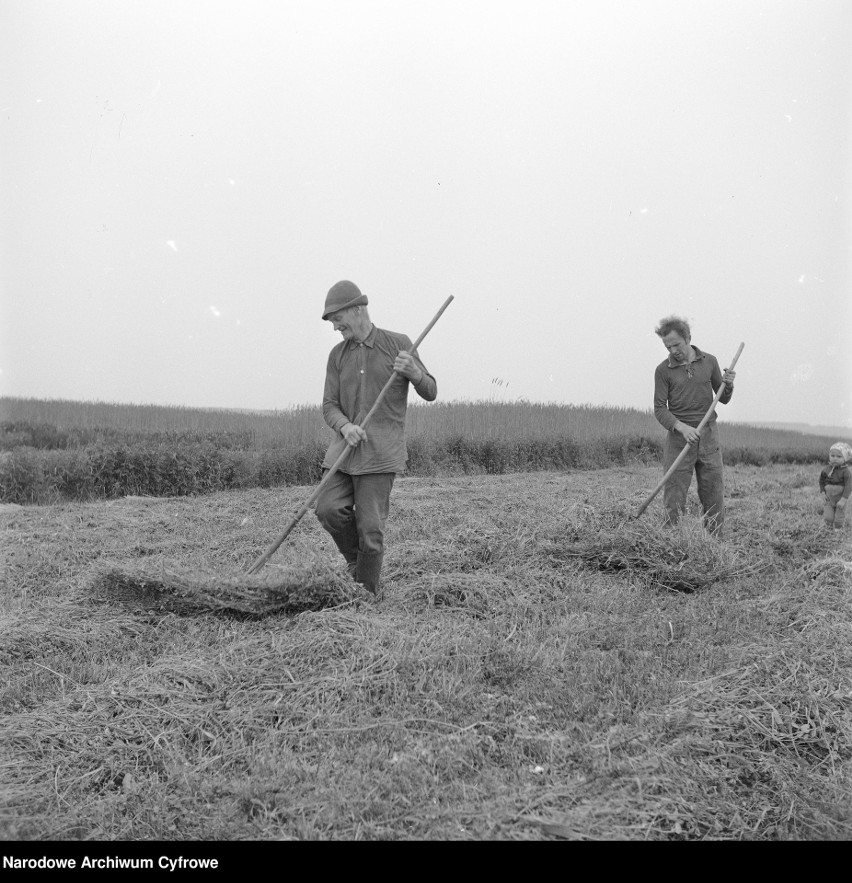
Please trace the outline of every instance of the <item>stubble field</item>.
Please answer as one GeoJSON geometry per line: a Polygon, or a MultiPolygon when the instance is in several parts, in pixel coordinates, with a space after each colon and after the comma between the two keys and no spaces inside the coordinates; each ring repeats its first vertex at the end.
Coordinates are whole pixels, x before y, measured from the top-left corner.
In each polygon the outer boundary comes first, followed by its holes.
{"type": "MultiPolygon", "coordinates": [[[[629,536],[629,517],[660,478],[659,467],[617,467],[609,470],[397,479],[387,539],[385,598],[378,604],[356,599],[331,609],[261,617],[222,613],[177,614],[152,603],[93,595],[93,578],[106,561],[130,567],[142,562],[241,572],[265,548],[311,491],[305,487],[232,491],[201,497],[119,500],[12,508],[0,513],[4,575],[0,607],[0,660],[4,673],[0,712],[0,831],[6,840],[567,839],[848,839],[852,831],[852,553],[848,532],[824,533],[817,513],[816,466],[737,466],[727,468],[728,519],[724,543],[705,538],[694,516],[670,534],[672,546],[699,551],[728,575],[692,592],[673,591],[637,562],[610,571],[570,554],[579,536],[629,536]]],[[[281,569],[314,556],[337,563],[337,552],[310,512],[270,562],[281,569]]],[[[658,532],[659,499],[642,519],[658,532]]]]}

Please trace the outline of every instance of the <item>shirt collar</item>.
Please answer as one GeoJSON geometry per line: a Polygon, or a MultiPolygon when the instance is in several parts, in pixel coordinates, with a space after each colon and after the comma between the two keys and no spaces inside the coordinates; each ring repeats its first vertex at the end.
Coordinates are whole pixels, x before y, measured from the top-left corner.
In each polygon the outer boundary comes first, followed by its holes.
{"type": "Polygon", "coordinates": [[[373,348],[375,344],[375,340],[377,329],[374,323],[366,339],[360,342],[353,340],[348,341],[352,347],[357,347],[362,343],[369,348],[373,348]]]}
{"type": "MultiPolygon", "coordinates": [[[[706,356],[698,347],[693,344],[690,344],[694,352],[694,358],[690,360],[690,363],[694,361],[700,361],[706,356]]],[[[668,367],[670,368],[685,367],[685,364],[681,365],[672,361],[671,355],[668,356],[668,367]]]]}

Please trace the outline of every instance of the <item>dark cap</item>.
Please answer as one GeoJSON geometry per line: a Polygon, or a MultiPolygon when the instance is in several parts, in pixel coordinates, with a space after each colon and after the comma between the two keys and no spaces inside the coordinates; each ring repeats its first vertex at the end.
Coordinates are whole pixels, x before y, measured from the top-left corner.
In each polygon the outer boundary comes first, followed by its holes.
{"type": "Polygon", "coordinates": [[[368,299],[355,284],[347,280],[343,280],[332,286],[326,297],[322,318],[324,321],[331,314],[348,307],[368,304],[368,299]]]}

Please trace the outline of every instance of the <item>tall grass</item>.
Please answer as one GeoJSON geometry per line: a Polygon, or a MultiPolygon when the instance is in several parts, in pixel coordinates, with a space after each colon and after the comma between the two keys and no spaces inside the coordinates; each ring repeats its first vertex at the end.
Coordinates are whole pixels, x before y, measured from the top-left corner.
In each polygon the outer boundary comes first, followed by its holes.
{"type": "Polygon", "coordinates": [[[72,447],[98,440],[180,439],[185,438],[220,440],[229,437],[238,438],[242,447],[253,449],[299,445],[321,438],[326,428],[319,406],[305,405],[265,412],[167,406],[0,397],[0,443],[6,450],[15,447],[13,435],[29,436],[32,441],[17,442],[38,447],[72,447]]]}
{"type": "MultiPolygon", "coordinates": [[[[134,495],[186,495],[226,489],[314,483],[319,477],[322,457],[331,435],[318,406],[305,405],[274,412],[220,410],[93,402],[4,398],[0,400],[0,500],[11,503],[37,503],[134,495]]],[[[601,468],[615,464],[659,462],[664,434],[650,411],[626,408],[523,402],[474,401],[410,405],[407,429],[410,474],[433,475],[439,472],[496,474],[547,469],[601,468]]],[[[823,460],[832,439],[728,423],[722,429],[726,462],[760,465],[776,462],[804,463],[823,460]]]]}
{"type": "MultiPolygon", "coordinates": [[[[11,425],[41,428],[47,441],[35,447],[71,447],[100,438],[184,437],[239,438],[245,447],[261,449],[280,446],[290,447],[329,437],[319,405],[301,405],[279,410],[265,411],[191,408],[186,407],[0,397],[0,427],[8,437],[11,425]]],[[[409,406],[407,428],[409,437],[434,442],[456,434],[472,440],[507,440],[567,436],[580,445],[616,436],[659,439],[662,431],[651,411],[620,407],[527,402],[458,401],[423,404],[414,401],[409,406]]],[[[826,456],[826,437],[723,422],[727,444],[770,451],[798,451],[821,459],[826,456]]],[[[6,449],[16,446],[6,441],[2,446],[6,449]]]]}

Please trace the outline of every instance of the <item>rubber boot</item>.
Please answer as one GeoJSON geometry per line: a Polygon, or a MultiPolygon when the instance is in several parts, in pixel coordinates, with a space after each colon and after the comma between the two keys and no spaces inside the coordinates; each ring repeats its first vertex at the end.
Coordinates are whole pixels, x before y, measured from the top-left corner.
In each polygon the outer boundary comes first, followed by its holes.
{"type": "Polygon", "coordinates": [[[379,594],[378,593],[383,557],[383,552],[359,552],[358,556],[355,579],[359,583],[363,585],[365,589],[375,595],[379,594]]]}

